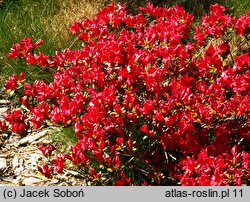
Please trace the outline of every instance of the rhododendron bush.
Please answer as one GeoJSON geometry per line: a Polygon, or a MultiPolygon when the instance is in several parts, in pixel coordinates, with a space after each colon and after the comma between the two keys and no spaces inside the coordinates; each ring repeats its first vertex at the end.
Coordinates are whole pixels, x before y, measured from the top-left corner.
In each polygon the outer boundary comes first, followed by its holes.
{"type": "Polygon", "coordinates": [[[32,84],[25,81],[24,74],[11,76],[4,85],[5,92],[16,96],[23,107],[8,112],[0,125],[2,131],[10,130],[15,133],[26,134],[29,129],[38,129],[47,122],[66,127],[73,126],[78,142],[71,146],[69,153],[59,154],[50,145],[38,147],[46,158],[43,165],[38,165],[38,170],[47,177],[52,177],[56,173],[62,173],[66,167],[74,165],[91,185],[233,185],[250,184],[250,56],[249,52],[250,26],[250,13],[236,18],[226,14],[224,7],[216,4],[210,6],[210,13],[202,17],[202,22],[193,30],[191,24],[194,17],[178,5],[168,8],[153,7],[149,2],[145,8],[139,8],[141,12],[137,15],[127,14],[125,8],[122,4],[110,4],[96,15],[93,19],[84,19],[80,22],[74,22],[70,27],[71,32],[77,37],[78,48],[73,50],[68,49],[56,52],[52,57],[35,50],[44,42],[40,39],[35,43],[28,36],[12,47],[8,57],[26,61],[27,64],[35,65],[39,68],[51,68],[55,71],[51,84],[39,79],[32,84]]]}

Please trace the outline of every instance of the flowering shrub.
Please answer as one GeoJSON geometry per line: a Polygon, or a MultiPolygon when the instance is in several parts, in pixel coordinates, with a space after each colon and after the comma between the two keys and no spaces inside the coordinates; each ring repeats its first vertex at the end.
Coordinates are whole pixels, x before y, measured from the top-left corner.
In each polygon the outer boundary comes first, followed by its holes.
{"type": "Polygon", "coordinates": [[[75,165],[82,173],[90,184],[103,185],[168,185],[172,184],[191,185],[234,185],[249,184],[250,164],[249,152],[250,130],[250,54],[243,51],[249,42],[250,26],[249,13],[237,19],[226,14],[223,5],[211,5],[211,12],[202,18],[202,23],[196,27],[193,39],[190,28],[193,16],[177,5],[170,8],[153,7],[149,2],[145,8],[141,8],[138,15],[127,14],[124,6],[120,4],[111,4],[98,13],[92,20],[84,19],[80,22],[74,22],[70,27],[71,32],[78,37],[79,48],[74,50],[67,49],[52,56],[36,53],[35,48],[43,43],[41,39],[35,43],[28,37],[13,46],[7,57],[26,60],[27,64],[36,65],[40,68],[53,68],[55,72],[51,83],[38,80],[31,84],[25,82],[23,73],[19,76],[15,75],[9,78],[4,86],[4,90],[18,95],[20,103],[25,106],[24,111],[8,112],[4,121],[0,123],[1,129],[22,133],[29,128],[39,128],[46,121],[65,126],[73,126],[78,142],[70,148],[72,152],[51,157],[51,146],[38,147],[50,161],[37,169],[49,178],[55,172],[61,173],[66,165],[75,165]]]}
{"type": "Polygon", "coordinates": [[[211,186],[234,185],[242,185],[242,182],[246,182],[249,181],[249,166],[250,154],[246,152],[237,153],[235,145],[229,153],[224,153],[215,157],[213,156],[208,156],[208,151],[204,150],[200,152],[197,159],[188,157],[184,159],[182,159],[178,166],[180,170],[176,170],[173,174],[175,178],[180,180],[182,185],[193,186],[197,185],[202,186],[211,186]]]}

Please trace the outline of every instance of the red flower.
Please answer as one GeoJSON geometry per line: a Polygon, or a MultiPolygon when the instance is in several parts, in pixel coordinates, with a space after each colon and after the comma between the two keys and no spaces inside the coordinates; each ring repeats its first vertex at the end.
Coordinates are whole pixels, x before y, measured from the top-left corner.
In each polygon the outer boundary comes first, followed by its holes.
{"type": "Polygon", "coordinates": [[[64,169],[65,163],[64,156],[59,156],[57,155],[55,159],[52,160],[52,163],[56,165],[55,170],[56,172],[61,173],[62,173],[63,169],[64,169]]]}
{"type": "Polygon", "coordinates": [[[123,147],[124,141],[124,137],[119,137],[117,138],[116,139],[116,143],[121,147],[123,147]]]}
{"type": "Polygon", "coordinates": [[[7,54],[8,58],[13,58],[18,57],[23,58],[27,57],[28,53],[32,52],[30,51],[41,45],[43,41],[40,39],[34,44],[32,40],[27,35],[25,38],[20,41],[20,43],[14,44],[11,49],[11,51],[8,55],[7,54]]]}
{"type": "Polygon", "coordinates": [[[19,131],[19,124],[16,122],[15,122],[11,124],[12,132],[14,133],[18,133],[19,131]]]}
{"type": "Polygon", "coordinates": [[[131,178],[126,178],[125,174],[122,172],[121,174],[121,178],[115,182],[115,186],[129,186],[131,182],[131,178]]]}
{"type": "Polygon", "coordinates": [[[86,32],[82,32],[78,37],[80,40],[84,41],[88,41],[89,38],[88,33],[89,32],[84,31],[86,32]]]}
{"type": "Polygon", "coordinates": [[[218,4],[213,4],[215,5],[210,5],[210,10],[214,13],[219,14],[223,14],[225,10],[225,7],[218,4]]]}
{"type": "Polygon", "coordinates": [[[25,131],[27,127],[25,123],[20,123],[18,127],[18,133],[22,134],[23,132],[24,134],[24,130],[25,131]]]}
{"type": "Polygon", "coordinates": [[[38,39],[34,45],[34,49],[35,48],[39,46],[42,45],[43,41],[42,39],[38,39]]]}
{"type": "Polygon", "coordinates": [[[4,131],[3,132],[7,130],[6,121],[4,120],[0,120],[0,131],[4,131]]]}
{"type": "Polygon", "coordinates": [[[82,28],[82,24],[79,22],[75,22],[70,26],[70,30],[74,35],[78,33],[82,28]]]}
{"type": "Polygon", "coordinates": [[[35,57],[30,53],[28,53],[26,59],[26,63],[29,64],[33,65],[37,64],[37,61],[35,57]]]}
{"type": "Polygon", "coordinates": [[[43,156],[48,157],[50,157],[52,152],[55,148],[50,144],[49,144],[45,146],[43,145],[36,147],[42,152],[43,156]]]}
{"type": "Polygon", "coordinates": [[[224,185],[223,178],[223,174],[220,174],[218,169],[216,169],[211,179],[212,179],[211,187],[212,186],[220,186],[224,185]]]}
{"type": "Polygon", "coordinates": [[[206,37],[206,33],[202,32],[200,27],[196,27],[195,29],[196,29],[194,36],[194,38],[201,47],[204,43],[205,37],[206,37]]]}
{"type": "Polygon", "coordinates": [[[185,176],[181,179],[181,182],[182,186],[196,186],[197,185],[195,179],[191,177],[192,178],[185,176]]]}
{"type": "Polygon", "coordinates": [[[237,34],[239,35],[243,35],[247,36],[250,32],[250,12],[249,12],[244,16],[240,16],[235,24],[235,29],[237,34]]]}
{"type": "Polygon", "coordinates": [[[140,131],[145,133],[148,134],[149,134],[149,131],[148,126],[149,125],[145,124],[140,127],[140,131]]]}
{"type": "Polygon", "coordinates": [[[27,114],[21,112],[23,111],[19,110],[14,110],[13,112],[9,111],[8,110],[7,115],[4,115],[4,119],[11,125],[11,130],[12,132],[21,134],[25,132],[27,132],[26,131],[28,124],[26,122],[27,114]]]}
{"type": "MultiPolygon", "coordinates": [[[[49,56],[44,55],[43,53],[39,53],[39,55],[34,55],[34,59],[36,60],[37,64],[39,64],[39,66],[44,67],[49,67],[51,62],[49,60],[49,56]]],[[[35,61],[31,61],[29,62],[33,62],[35,61]]]]}
{"type": "Polygon", "coordinates": [[[15,74],[14,74],[10,77],[8,79],[5,83],[4,86],[4,90],[7,91],[12,90],[16,90],[17,88],[24,80],[25,73],[23,72],[22,72],[19,77],[15,74]]]}
{"type": "Polygon", "coordinates": [[[52,173],[54,169],[54,167],[50,166],[46,165],[48,164],[43,164],[43,166],[42,167],[38,166],[37,167],[38,171],[42,174],[46,176],[44,177],[50,178],[52,173]]]}
{"type": "Polygon", "coordinates": [[[91,182],[100,181],[102,176],[101,173],[97,173],[97,171],[95,170],[96,169],[91,167],[89,170],[88,176],[88,180],[93,181],[91,182]]]}

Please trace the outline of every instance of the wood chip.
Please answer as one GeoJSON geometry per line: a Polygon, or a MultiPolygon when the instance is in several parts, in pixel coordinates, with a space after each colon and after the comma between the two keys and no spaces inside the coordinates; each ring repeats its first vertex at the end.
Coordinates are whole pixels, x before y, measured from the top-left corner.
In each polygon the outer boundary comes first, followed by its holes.
{"type": "Polygon", "coordinates": [[[12,168],[14,171],[16,167],[17,168],[19,165],[19,160],[17,156],[16,154],[12,160],[12,168]]]}
{"type": "Polygon", "coordinates": [[[7,112],[9,108],[5,107],[1,107],[0,110],[0,115],[2,115],[7,112]]]}
{"type": "Polygon", "coordinates": [[[71,170],[65,169],[66,172],[73,176],[78,176],[78,177],[83,175],[79,174],[81,173],[71,170]]]}
{"type": "Polygon", "coordinates": [[[31,143],[47,135],[49,131],[50,130],[44,130],[36,134],[31,136],[27,136],[23,138],[18,142],[18,146],[25,145],[29,143],[31,143]]]}
{"type": "Polygon", "coordinates": [[[0,100],[0,105],[5,105],[10,104],[10,101],[8,100],[0,100]]]}
{"type": "Polygon", "coordinates": [[[35,177],[27,177],[29,178],[25,178],[22,180],[22,184],[26,186],[30,186],[39,184],[39,183],[43,182],[43,180],[35,177]]]}
{"type": "Polygon", "coordinates": [[[23,166],[19,166],[21,167],[17,167],[14,171],[14,173],[17,177],[19,175],[24,171],[25,167],[23,166]]]}
{"type": "Polygon", "coordinates": [[[69,186],[68,183],[64,182],[63,182],[58,185],[59,186],[69,186]]]}
{"type": "Polygon", "coordinates": [[[5,158],[0,158],[0,172],[4,171],[7,167],[7,162],[5,158]]]}

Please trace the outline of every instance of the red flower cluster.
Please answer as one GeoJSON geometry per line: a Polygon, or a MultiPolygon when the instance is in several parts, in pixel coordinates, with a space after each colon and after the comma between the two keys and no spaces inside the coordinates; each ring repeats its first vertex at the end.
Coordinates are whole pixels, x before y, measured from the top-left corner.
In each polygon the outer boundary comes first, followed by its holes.
{"type": "Polygon", "coordinates": [[[38,146],[40,147],[36,147],[42,152],[43,156],[48,157],[50,157],[52,152],[54,149],[52,145],[49,144],[45,146],[43,145],[38,146]]]}
{"type": "Polygon", "coordinates": [[[5,83],[4,86],[4,90],[7,91],[13,91],[17,90],[17,88],[21,87],[22,82],[24,82],[25,73],[23,72],[22,72],[19,77],[15,74],[14,74],[10,77],[8,79],[5,83]]]}
{"type": "Polygon", "coordinates": [[[8,55],[8,58],[14,58],[18,57],[23,58],[29,57],[29,53],[33,50],[39,46],[44,42],[42,41],[44,40],[40,39],[35,43],[27,36],[25,38],[20,41],[20,43],[14,44],[11,49],[11,51],[8,55]]]}
{"type": "Polygon", "coordinates": [[[9,126],[10,124],[11,130],[13,133],[17,133],[21,134],[26,132],[29,127],[29,124],[26,119],[27,119],[27,114],[23,113],[21,110],[17,109],[18,110],[8,111],[6,116],[5,114],[4,117],[5,120],[2,125],[4,125],[1,127],[6,127],[6,122],[7,122],[9,126]]]}
{"type": "Polygon", "coordinates": [[[237,21],[235,25],[235,29],[238,35],[241,35],[246,36],[250,34],[250,12],[249,12],[244,16],[240,16],[237,21]]]}
{"type": "Polygon", "coordinates": [[[196,27],[195,39],[197,40],[198,44],[202,45],[207,36],[218,38],[225,34],[233,28],[236,22],[236,19],[227,14],[225,14],[225,8],[220,5],[216,4],[210,6],[211,11],[209,15],[205,16],[202,17],[202,23],[201,27],[199,26],[196,27]]]}
{"type": "MultiPolygon", "coordinates": [[[[16,89],[19,80],[24,80],[14,76],[7,81],[5,89],[22,90],[23,94],[19,99],[28,110],[27,117],[18,118],[18,123],[25,118],[31,127],[39,128],[45,120],[66,126],[73,126],[78,142],[72,146],[70,153],[61,155],[52,160],[52,166],[38,167],[39,171],[47,176],[51,176],[52,171],[62,172],[66,161],[81,167],[89,182],[95,184],[132,185],[163,185],[179,182],[184,185],[204,185],[249,184],[250,104],[250,55],[241,53],[236,56],[232,54],[232,44],[228,39],[228,35],[236,37],[249,36],[248,14],[237,19],[225,14],[223,6],[212,5],[210,14],[203,17],[202,25],[197,27],[194,36],[199,45],[190,42],[190,25],[194,16],[185,12],[183,8],[176,6],[169,8],[156,8],[149,4],[144,8],[140,8],[141,13],[135,16],[126,13],[125,7],[120,4],[111,4],[98,13],[92,20],[84,19],[80,22],[75,22],[69,27],[73,34],[78,36],[81,48],[74,50],[67,49],[50,57],[40,53],[36,56],[34,48],[42,42],[33,43],[27,36],[19,45],[14,45],[9,56],[24,58],[28,64],[36,64],[41,67],[51,67],[57,70],[51,83],[36,80],[33,84],[24,83],[23,88],[16,89]],[[227,63],[229,57],[234,65],[227,63]],[[235,145],[239,145],[237,154],[235,145]],[[211,38],[211,42],[206,39],[211,38]]],[[[13,123],[15,118],[6,118],[6,123],[13,123]]],[[[50,150],[40,148],[46,154],[50,150]]],[[[248,43],[247,38],[243,42],[248,43]]]]}
{"type": "Polygon", "coordinates": [[[50,166],[46,165],[48,164],[43,164],[42,166],[43,167],[37,166],[37,170],[46,177],[49,178],[50,178],[52,173],[54,169],[54,167],[50,166]]]}
{"type": "MultiPolygon", "coordinates": [[[[52,165],[48,166],[47,163],[44,163],[42,167],[38,166],[37,167],[39,172],[43,174],[47,177],[50,177],[55,170],[58,173],[62,173],[65,165],[65,158],[64,156],[56,155],[56,157],[51,160],[52,165]]],[[[42,153],[44,157],[46,157],[47,160],[50,160],[52,153],[55,149],[55,148],[53,145],[49,144],[47,145],[41,145],[37,147],[42,153]]]]}
{"type": "Polygon", "coordinates": [[[240,186],[243,182],[247,182],[249,180],[250,170],[250,154],[246,152],[237,153],[237,148],[238,147],[234,146],[230,153],[224,153],[218,156],[214,157],[208,155],[208,150],[202,150],[199,154],[197,159],[192,158],[188,157],[184,159],[177,165],[178,169],[173,172],[174,177],[180,180],[181,185],[188,186],[224,186],[229,185],[240,186]],[[181,174],[177,173],[181,170],[181,174]]]}

